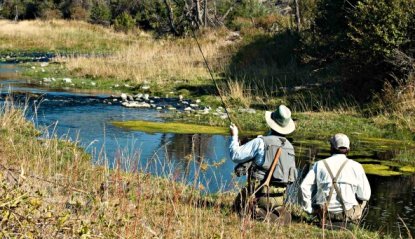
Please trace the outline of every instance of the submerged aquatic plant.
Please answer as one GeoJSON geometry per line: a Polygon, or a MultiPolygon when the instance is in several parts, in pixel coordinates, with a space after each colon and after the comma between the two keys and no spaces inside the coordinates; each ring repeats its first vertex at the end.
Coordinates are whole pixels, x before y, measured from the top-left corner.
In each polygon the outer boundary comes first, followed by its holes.
{"type": "MultiPolygon", "coordinates": [[[[224,127],[210,126],[201,125],[184,123],[172,122],[157,122],[143,121],[139,120],[137,121],[132,121],[112,122],[112,124],[118,127],[126,128],[132,130],[136,130],[145,132],[150,133],[164,133],[187,134],[210,134],[225,135],[229,133],[228,129],[224,127]]],[[[247,131],[242,132],[247,135],[251,134],[252,135],[259,132],[247,131]]]]}
{"type": "Polygon", "coordinates": [[[402,172],[400,172],[392,170],[391,169],[389,166],[380,164],[364,164],[362,165],[364,169],[366,174],[371,174],[381,176],[395,176],[402,175],[402,172]]]}

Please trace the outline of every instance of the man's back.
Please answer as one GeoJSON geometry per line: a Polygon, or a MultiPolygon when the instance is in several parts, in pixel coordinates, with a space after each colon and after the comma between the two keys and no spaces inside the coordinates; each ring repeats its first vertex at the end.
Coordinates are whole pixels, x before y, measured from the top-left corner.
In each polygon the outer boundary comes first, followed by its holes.
{"type": "MultiPolygon", "coordinates": [[[[343,154],[336,154],[324,160],[327,162],[327,163],[334,176],[337,174],[343,162],[347,160],[347,162],[341,172],[337,180],[337,184],[342,194],[342,199],[337,194],[335,190],[333,190],[333,194],[329,203],[328,208],[329,212],[341,212],[342,210],[341,200],[343,201],[347,210],[358,204],[357,198],[360,200],[365,201],[369,200],[371,192],[369,183],[362,166],[358,163],[349,159],[343,154]]],[[[323,205],[326,201],[329,195],[330,190],[333,184],[333,181],[327,169],[322,160],[314,164],[313,168],[305,178],[301,186],[303,194],[306,198],[314,194],[310,189],[314,183],[315,185],[315,196],[311,199],[313,205],[323,205]]]]}

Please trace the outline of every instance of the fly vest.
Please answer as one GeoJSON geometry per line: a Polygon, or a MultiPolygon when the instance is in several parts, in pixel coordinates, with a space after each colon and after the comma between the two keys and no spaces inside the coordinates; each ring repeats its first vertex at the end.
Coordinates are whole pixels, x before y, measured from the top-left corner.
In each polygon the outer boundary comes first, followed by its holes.
{"type": "Polygon", "coordinates": [[[252,170],[252,176],[257,179],[261,181],[265,178],[270,168],[273,161],[278,148],[281,148],[282,150],[279,160],[272,177],[272,183],[276,184],[274,183],[285,185],[293,183],[297,177],[297,171],[295,163],[295,156],[294,149],[292,145],[287,139],[283,137],[276,136],[270,135],[272,136],[262,136],[261,138],[264,142],[265,146],[264,147],[264,163],[261,165],[256,165],[252,160],[250,161],[236,166],[235,171],[238,176],[247,174],[248,170],[252,170]]]}

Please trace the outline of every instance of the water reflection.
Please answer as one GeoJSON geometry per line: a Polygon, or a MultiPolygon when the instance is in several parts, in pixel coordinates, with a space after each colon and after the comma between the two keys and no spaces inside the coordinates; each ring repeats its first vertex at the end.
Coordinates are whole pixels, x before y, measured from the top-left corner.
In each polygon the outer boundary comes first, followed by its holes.
{"type": "Polygon", "coordinates": [[[413,233],[415,232],[415,220],[414,216],[415,204],[415,176],[383,177],[368,175],[368,178],[371,183],[372,193],[370,204],[369,212],[365,220],[365,221],[371,228],[376,229],[381,228],[382,232],[395,234],[401,232],[404,238],[406,234],[406,230],[403,224],[399,219],[400,216],[413,233]]]}

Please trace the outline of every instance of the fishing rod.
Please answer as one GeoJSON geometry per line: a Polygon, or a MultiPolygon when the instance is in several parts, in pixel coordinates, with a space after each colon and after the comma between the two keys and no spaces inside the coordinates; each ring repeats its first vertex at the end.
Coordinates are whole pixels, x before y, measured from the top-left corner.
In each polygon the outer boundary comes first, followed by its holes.
{"type": "Polygon", "coordinates": [[[219,88],[217,82],[214,77],[212,71],[204,54],[200,44],[198,40],[194,30],[191,23],[192,23],[189,19],[190,25],[190,27],[193,37],[195,40],[197,44],[199,50],[202,56],[206,67],[209,73],[211,78],[214,83],[216,88],[217,88],[222,104],[224,107],[225,112],[230,123],[231,125],[232,123],[229,112],[228,111],[225,102],[221,93],[219,90],[219,88]]]}

